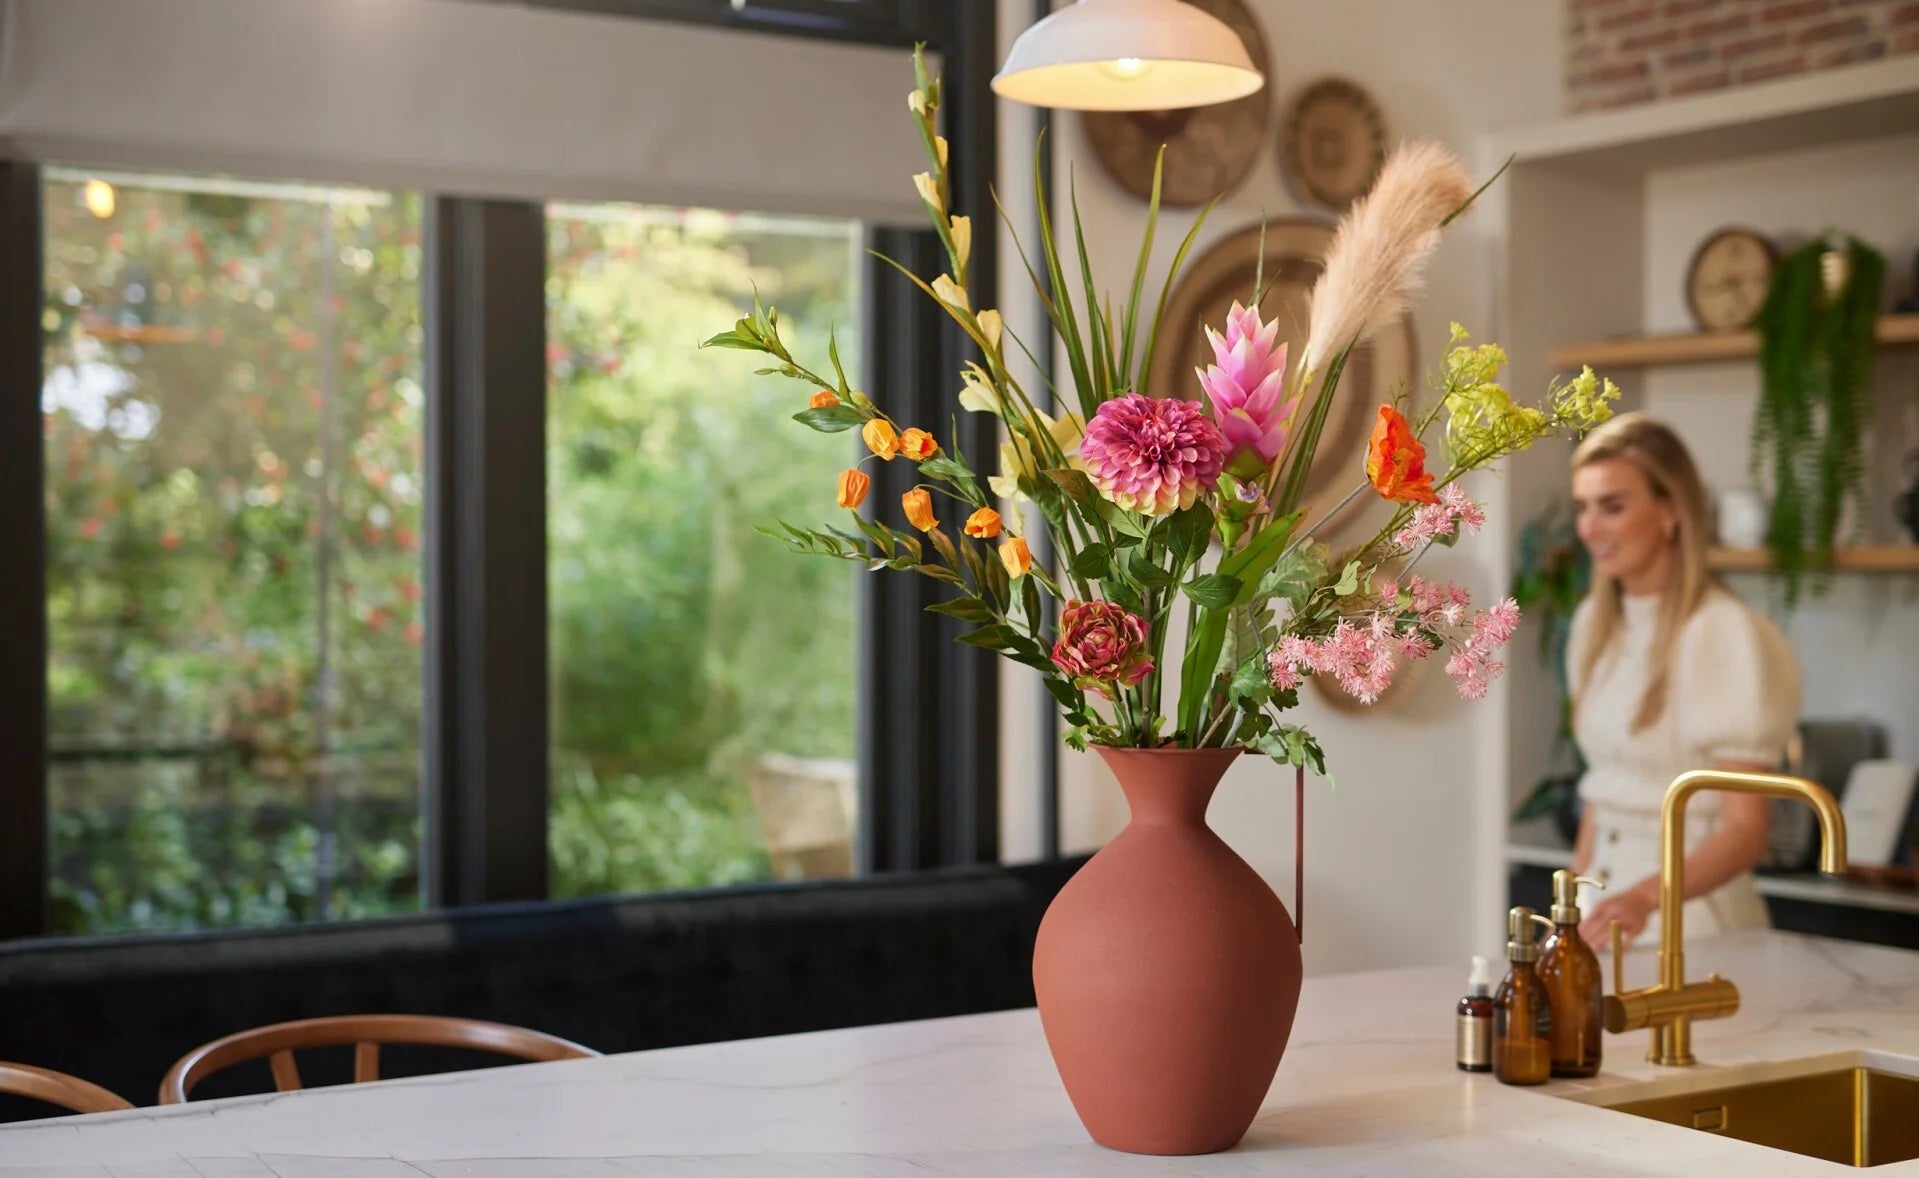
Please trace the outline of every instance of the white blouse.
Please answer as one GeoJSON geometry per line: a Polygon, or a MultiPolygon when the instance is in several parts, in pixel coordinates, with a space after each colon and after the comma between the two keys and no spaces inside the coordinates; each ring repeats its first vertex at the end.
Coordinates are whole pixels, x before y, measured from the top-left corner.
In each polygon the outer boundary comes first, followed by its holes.
{"type": "MultiPolygon", "coordinates": [[[[1782,760],[1796,724],[1801,697],[1797,662],[1786,639],[1771,622],[1716,586],[1680,628],[1665,710],[1651,726],[1637,733],[1630,727],[1653,669],[1659,600],[1654,596],[1622,598],[1624,620],[1611,651],[1601,657],[1579,694],[1574,730],[1589,767],[1578,787],[1595,825],[1589,874],[1615,889],[1660,873],[1661,808],[1668,786],[1680,774],[1727,761],[1772,764],[1782,760]]],[[[1749,873],[1685,904],[1687,933],[1694,936],[1767,925],[1767,909],[1749,873]]],[[[1688,854],[1717,829],[1723,810],[1720,793],[1708,790],[1689,802],[1686,829],[1688,854]]],[[[1590,599],[1577,610],[1568,644],[1569,670],[1577,677],[1592,631],[1590,599]]],[[[1640,937],[1648,942],[1660,935],[1656,912],[1640,937]]],[[[1582,887],[1582,905],[1589,907],[1599,899],[1582,887]]]]}
{"type": "MultiPolygon", "coordinates": [[[[1782,761],[1798,720],[1801,688],[1797,661],[1785,636],[1770,621],[1723,588],[1714,587],[1680,629],[1664,713],[1648,728],[1634,733],[1630,727],[1655,664],[1654,640],[1660,598],[1623,596],[1624,621],[1611,650],[1595,665],[1590,682],[1578,687],[1575,734],[1589,767],[1578,788],[1583,800],[1609,808],[1658,814],[1668,785],[1680,774],[1730,760],[1770,764],[1782,761]]],[[[1576,681],[1591,637],[1593,602],[1588,598],[1575,613],[1568,648],[1568,669],[1576,681]]],[[[1695,798],[1688,810],[1706,819],[1719,813],[1718,793],[1709,791],[1695,798]]]]}

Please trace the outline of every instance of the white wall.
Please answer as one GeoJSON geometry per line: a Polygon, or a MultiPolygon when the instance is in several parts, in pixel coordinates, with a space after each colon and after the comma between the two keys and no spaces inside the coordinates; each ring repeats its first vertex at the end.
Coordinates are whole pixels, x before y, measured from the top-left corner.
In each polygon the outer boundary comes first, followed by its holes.
{"type": "MultiPolygon", "coordinates": [[[[1744,223],[1790,248],[1829,228],[1850,232],[1887,255],[1889,298],[1911,290],[1913,258],[1919,247],[1919,135],[1653,173],[1646,183],[1644,306],[1648,331],[1687,330],[1692,326],[1683,300],[1683,272],[1696,244],[1720,226],[1744,223]]],[[[1805,604],[1785,622],[1805,675],[1805,715],[1874,719],[1888,728],[1894,757],[1919,762],[1919,609],[1919,579],[1905,576],[1835,576],[1831,595],[1805,604]]],[[[1654,370],[1643,379],[1644,407],[1674,424],[1693,450],[1706,480],[1713,489],[1751,486],[1746,454],[1760,384],[1756,364],[1745,362],[1654,370]]],[[[1881,543],[1911,540],[1891,515],[1891,499],[1906,481],[1901,462],[1919,446],[1919,357],[1904,350],[1881,352],[1876,369],[1877,418],[1870,432],[1867,487],[1858,521],[1867,540],[1881,543]]],[[[1760,576],[1733,577],[1734,587],[1756,607],[1771,604],[1770,579],[1760,576]]]]}
{"type": "MultiPolygon", "coordinates": [[[[1298,715],[1314,729],[1330,756],[1338,790],[1309,779],[1307,806],[1307,969],[1326,972],[1422,962],[1463,963],[1472,948],[1473,858],[1500,854],[1500,846],[1474,829],[1473,784],[1486,770],[1487,748],[1503,739],[1502,709],[1458,700],[1446,678],[1434,668],[1391,710],[1349,719],[1307,697],[1298,715]]],[[[1532,121],[1557,108],[1561,14],[1555,4],[1468,0],[1440,5],[1417,0],[1352,0],[1339,6],[1295,0],[1251,0],[1271,48],[1272,128],[1250,178],[1211,215],[1198,248],[1266,216],[1316,215],[1292,199],[1281,177],[1276,149],[1284,103],[1305,84],[1330,74],[1349,76],[1376,96],[1393,137],[1433,137],[1450,143],[1483,175],[1492,170],[1472,152],[1488,129],[1532,121]]],[[[1211,824],[1292,903],[1292,777],[1269,762],[1247,757],[1231,772],[1211,810],[1211,824]]],[[[1415,317],[1421,371],[1434,364],[1450,318],[1475,326],[1490,339],[1494,308],[1488,234],[1469,217],[1454,229],[1437,259],[1415,317]]],[[[1094,270],[1108,286],[1122,284],[1137,250],[1145,206],[1107,179],[1086,150],[1077,117],[1059,117],[1058,186],[1074,166],[1094,270]]],[[[1062,754],[1062,820],[1069,849],[1097,847],[1125,823],[1124,803],[1102,765],[1068,752],[1062,754]]],[[[1468,544],[1429,565],[1489,598],[1505,591],[1494,552],[1468,544]]],[[[1171,210],[1162,217],[1156,263],[1162,274],[1192,215],[1171,210]]],[[[1001,4],[1004,21],[1023,28],[1028,4],[1001,4]]],[[[1002,189],[1013,190],[1023,179],[1002,156],[1002,189]]]]}

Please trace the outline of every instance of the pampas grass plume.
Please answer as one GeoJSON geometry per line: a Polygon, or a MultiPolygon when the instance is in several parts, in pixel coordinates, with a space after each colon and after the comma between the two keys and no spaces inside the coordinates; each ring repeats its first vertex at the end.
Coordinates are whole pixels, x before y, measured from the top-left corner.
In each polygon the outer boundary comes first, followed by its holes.
{"type": "Polygon", "coordinates": [[[1426,264],[1437,245],[1441,223],[1474,194],[1474,185],[1460,161],[1447,148],[1428,140],[1402,144],[1385,163],[1374,188],[1342,218],[1327,254],[1325,268],[1312,293],[1307,343],[1302,352],[1302,372],[1321,373],[1326,360],[1396,319],[1422,283],[1426,264]]]}

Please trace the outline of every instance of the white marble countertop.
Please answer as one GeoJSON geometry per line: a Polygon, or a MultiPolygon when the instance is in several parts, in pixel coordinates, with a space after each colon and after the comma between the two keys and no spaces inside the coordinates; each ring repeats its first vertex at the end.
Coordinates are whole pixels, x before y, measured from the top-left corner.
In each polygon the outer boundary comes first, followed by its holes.
{"type": "MultiPolygon", "coordinates": [[[[889,1178],[1114,1175],[1555,1176],[1741,1174],[1743,1178],[1844,1174],[1848,1168],[1558,1099],[1558,1095],[1675,1073],[1643,1063],[1645,1033],[1607,1037],[1607,1067],[1599,1078],[1521,1090],[1454,1069],[1452,1016],[1466,970],[1450,966],[1309,978],[1294,1035],[1265,1108],[1239,1149],[1200,1158],[1149,1158],[1107,1152],[1086,1139],[1059,1084],[1031,1010],[737,1042],[0,1126],[0,1174],[8,1178],[601,1178],[636,1175],[682,1178],[843,1175],[889,1178]]],[[[1737,1017],[1694,1025],[1702,1068],[1869,1048],[1919,1057],[1919,954],[1775,933],[1746,933],[1690,944],[1687,963],[1697,976],[1714,969],[1740,984],[1745,1007],[1737,1017]]],[[[1650,953],[1628,958],[1628,985],[1651,981],[1650,953]]],[[[1919,1175],[1918,1160],[1875,1169],[1888,1178],[1919,1175]]]]}

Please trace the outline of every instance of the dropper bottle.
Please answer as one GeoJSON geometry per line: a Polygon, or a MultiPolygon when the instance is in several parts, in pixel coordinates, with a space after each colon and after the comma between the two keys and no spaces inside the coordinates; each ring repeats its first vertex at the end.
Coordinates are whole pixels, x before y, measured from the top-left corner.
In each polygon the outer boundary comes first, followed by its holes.
{"type": "Polygon", "coordinates": [[[1467,995],[1458,1002],[1456,1018],[1456,1062],[1459,1070],[1478,1073],[1491,1072],[1494,1022],[1494,1005],[1491,995],[1494,983],[1488,959],[1483,956],[1473,956],[1467,995]]]}

